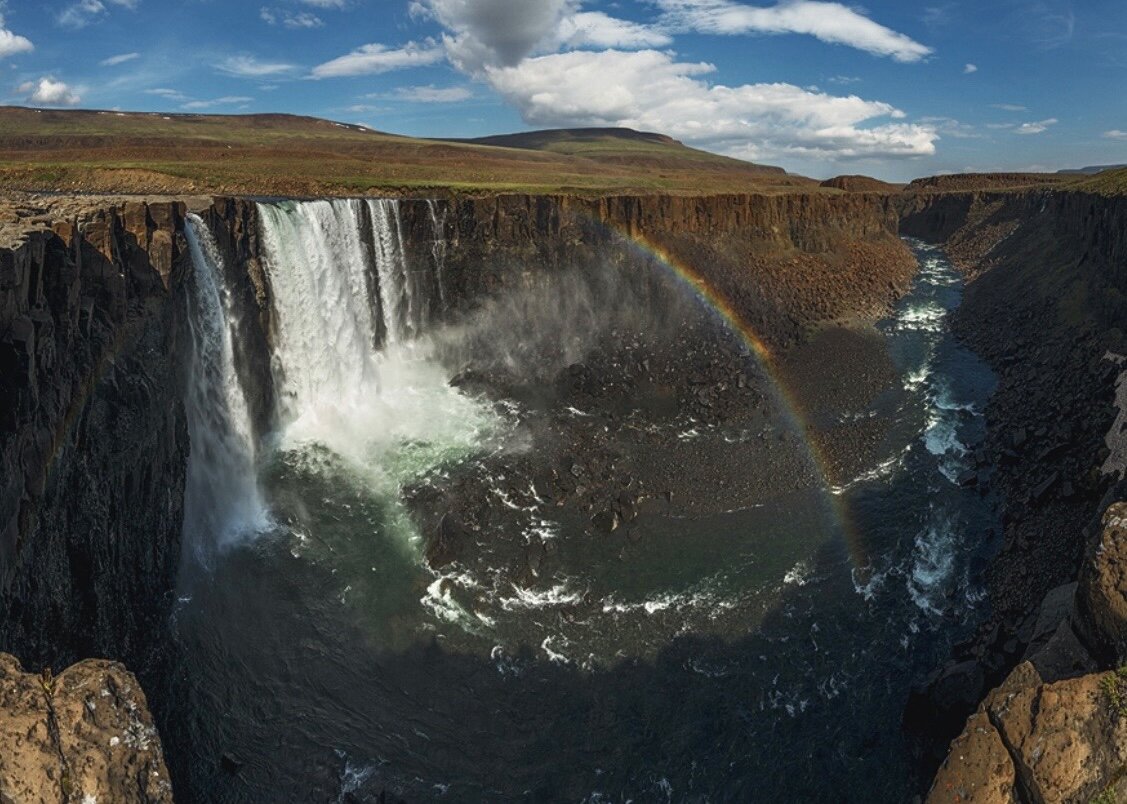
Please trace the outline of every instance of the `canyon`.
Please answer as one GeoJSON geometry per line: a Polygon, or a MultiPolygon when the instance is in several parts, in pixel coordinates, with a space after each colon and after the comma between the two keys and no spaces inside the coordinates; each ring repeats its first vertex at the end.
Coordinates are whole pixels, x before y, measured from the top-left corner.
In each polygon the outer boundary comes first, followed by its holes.
{"type": "MultiPolygon", "coordinates": [[[[419,531],[427,570],[411,595],[448,614],[494,621],[499,651],[479,663],[477,637],[440,626],[430,646],[410,636],[414,616],[391,610],[376,637],[350,620],[349,640],[382,642],[375,660],[393,680],[434,672],[431,696],[468,678],[528,675],[528,689],[481,682],[487,698],[509,688],[525,712],[558,706],[542,682],[587,702],[582,725],[558,734],[608,757],[621,737],[607,722],[649,723],[629,689],[682,688],[704,712],[739,708],[740,698],[687,685],[667,667],[719,674],[765,645],[722,638],[714,611],[693,624],[702,654],[673,639],[686,622],[644,626],[671,604],[620,600],[600,592],[597,579],[550,612],[558,630],[529,648],[521,594],[588,562],[642,567],[646,550],[675,563],[682,554],[646,532],[684,517],[721,517],[787,487],[797,498],[778,517],[821,510],[814,486],[844,487],[882,461],[892,425],[868,413],[905,392],[872,323],[891,320],[881,337],[918,330],[900,300],[921,290],[920,265],[933,265],[928,294],[967,283],[946,314],[954,341],[928,343],[965,364],[973,351],[975,383],[997,382],[981,412],[982,435],[940,480],[982,526],[958,542],[982,577],[982,602],[962,602],[978,584],[914,590],[933,640],[909,669],[914,683],[872,729],[899,732],[898,711],[912,740],[866,734],[851,744],[877,763],[890,740],[904,769],[882,792],[923,789],[939,767],[929,800],[1072,801],[1121,792],[1124,743],[1117,705],[1127,626],[1121,574],[1124,448],[1122,430],[1127,199],[1078,186],[969,178],[892,189],[854,181],[768,194],[686,195],[451,194],[383,200],[262,201],[237,196],[156,198],[11,194],[0,215],[0,649],[10,655],[0,686],[5,701],[31,702],[44,667],[62,671],[54,683],[69,691],[82,676],[147,694],[117,707],[161,730],[166,756],[104,754],[82,780],[113,800],[165,800],[167,786],[120,787],[155,771],[182,798],[241,799],[229,779],[267,785],[272,769],[252,742],[278,736],[233,726],[217,737],[193,711],[254,694],[269,673],[251,668],[242,687],[196,690],[185,655],[216,649],[203,600],[254,575],[255,547],[224,569],[214,546],[198,539],[198,489],[225,489],[192,463],[205,454],[254,451],[299,416],[306,396],[336,392],[346,418],[375,396],[413,423],[390,392],[398,345],[426,339],[427,363],[457,370],[414,380],[494,451],[478,446],[400,478],[402,508],[351,496],[330,517],[404,517],[419,531]],[[360,351],[340,328],[337,352],[318,352],[304,340],[311,299],[296,283],[306,262],[283,263],[306,236],[328,255],[364,254],[356,278],[393,264],[401,272],[358,281],[340,300],[369,297],[360,351]],[[198,383],[209,365],[224,365],[245,425],[205,443],[198,422],[226,406],[198,383]],[[606,615],[637,629],[636,644],[586,643],[571,624],[606,615]],[[460,577],[486,578],[480,555],[496,559],[498,587],[519,592],[490,604],[460,577]],[[576,556],[563,539],[527,535],[545,517],[575,529],[576,556]],[[593,682],[568,667],[569,642],[588,654],[593,682]],[[370,369],[375,378],[359,402],[337,394],[370,369]],[[200,330],[206,306],[227,323],[216,342],[200,330]],[[381,349],[375,368],[340,357],[381,349]],[[202,265],[214,274],[214,302],[198,283],[202,265]],[[941,245],[955,273],[921,243],[941,245]]],[[[329,498],[347,483],[331,472],[318,496],[294,491],[309,463],[331,461],[313,450],[267,471],[260,482],[296,531],[314,497],[329,498]]],[[[384,780],[349,753],[339,769],[310,771],[324,797],[426,796],[393,775],[384,780]]],[[[880,596],[881,550],[845,559],[824,548],[825,567],[837,560],[848,597],[880,596]]],[[[91,728],[91,717],[67,699],[46,716],[5,703],[0,726],[54,718],[62,735],[91,728]]],[[[580,798],[591,791],[547,765],[513,787],[580,798]]],[[[651,792],[690,783],[671,772],[644,782],[599,765],[609,790],[651,792]]],[[[789,635],[778,622],[803,617],[775,598],[734,625],[789,635]]],[[[777,573],[796,594],[829,570],[790,561],[777,573]]],[[[373,568],[378,584],[350,574],[346,593],[376,597],[397,582],[373,568]]],[[[455,757],[443,746],[433,762],[473,779],[474,755],[455,757]]],[[[44,770],[60,801],[75,797],[74,773],[44,770]]],[[[332,637],[301,632],[302,651],[332,655],[332,637]]],[[[708,727],[680,722],[686,752],[708,741],[708,727]]],[[[484,715],[465,703],[443,702],[467,724],[484,715]]],[[[778,698],[779,721],[809,702],[778,698]]],[[[0,783],[31,772],[0,763],[0,783]]],[[[747,795],[708,778],[702,789],[747,795]]],[[[296,652],[282,673],[307,673],[296,652]]],[[[124,725],[94,721],[100,738],[124,725]]],[[[827,528],[816,512],[801,527],[827,528]]],[[[840,493],[854,508],[875,502],[840,493]]],[[[829,630],[824,613],[807,633],[829,630]]],[[[835,768],[830,784],[854,781],[835,768]]]]}

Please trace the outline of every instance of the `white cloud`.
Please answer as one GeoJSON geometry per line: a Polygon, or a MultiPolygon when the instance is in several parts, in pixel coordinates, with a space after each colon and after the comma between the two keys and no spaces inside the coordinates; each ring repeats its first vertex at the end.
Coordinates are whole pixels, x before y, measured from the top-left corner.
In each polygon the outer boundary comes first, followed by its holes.
{"type": "Polygon", "coordinates": [[[1043,133],[1051,126],[1059,122],[1056,118],[1051,118],[1041,121],[1024,123],[1016,127],[1015,132],[1022,135],[1031,135],[1043,133]]]}
{"type": "Polygon", "coordinates": [[[292,29],[313,29],[323,27],[324,23],[319,17],[309,12],[294,12],[266,7],[261,7],[260,12],[260,18],[271,25],[279,25],[292,29]]]}
{"type": "MultiPolygon", "coordinates": [[[[395,90],[393,94],[394,98],[413,102],[426,103],[451,103],[463,101],[473,97],[473,93],[468,87],[442,87],[424,86],[401,87],[395,90]]],[[[376,98],[377,95],[369,95],[368,98],[376,98]]],[[[377,96],[386,98],[387,96],[377,96]]]]}
{"type": "Polygon", "coordinates": [[[420,43],[410,42],[400,48],[389,48],[381,44],[371,44],[365,45],[345,55],[319,65],[312,70],[312,77],[319,78],[351,76],[381,73],[434,64],[443,60],[445,55],[442,47],[431,41],[420,43]]]}
{"type": "Polygon", "coordinates": [[[544,41],[557,35],[561,21],[566,14],[578,13],[578,0],[448,0],[412,0],[410,7],[412,14],[432,17],[450,32],[443,40],[451,60],[458,68],[475,75],[487,66],[513,66],[533,52],[544,41]]]}
{"type": "Polygon", "coordinates": [[[1115,129],[1107,131],[1101,135],[1105,138],[1115,140],[1127,141],[1127,131],[1115,129]]]}
{"type": "Polygon", "coordinates": [[[343,9],[346,5],[346,0],[301,0],[304,4],[311,6],[324,9],[343,9]]]}
{"type": "Polygon", "coordinates": [[[978,72],[978,68],[975,64],[967,63],[963,70],[964,74],[972,74],[978,72]]]}
{"type": "MultiPolygon", "coordinates": [[[[64,27],[81,28],[93,22],[107,11],[106,5],[100,0],[78,0],[65,8],[56,18],[57,22],[64,27]]],[[[139,4],[139,0],[105,0],[111,5],[135,11],[139,4]]]]}
{"type": "Polygon", "coordinates": [[[183,103],[181,107],[186,110],[195,110],[211,108],[216,106],[229,105],[239,105],[248,103],[253,101],[254,97],[240,96],[227,96],[208,100],[200,100],[183,103]]]}
{"type": "Polygon", "coordinates": [[[144,90],[144,93],[165,98],[174,101],[181,102],[190,100],[190,98],[179,90],[168,88],[153,88],[144,90]]]}
{"type": "Polygon", "coordinates": [[[1009,25],[1021,32],[1034,44],[1044,49],[1054,49],[1069,43],[1074,38],[1076,23],[1075,15],[1070,0],[1036,0],[1036,2],[1024,3],[1015,8],[1010,17],[1009,25]]]}
{"type": "Polygon", "coordinates": [[[293,65],[281,62],[261,62],[251,56],[235,56],[226,59],[218,65],[217,69],[222,72],[239,77],[246,77],[259,78],[280,75],[291,72],[296,69],[293,65]]]}
{"type": "Polygon", "coordinates": [[[934,154],[937,134],[933,127],[891,122],[864,128],[863,124],[883,118],[900,119],[905,115],[889,104],[810,91],[789,84],[711,85],[699,78],[716,70],[709,64],[676,62],[670,54],[651,50],[632,52],[610,50],[601,52],[576,51],[527,59],[516,66],[486,68],[487,81],[504,99],[518,109],[528,124],[545,126],[621,126],[661,132],[717,150],[752,159],[789,155],[819,158],[902,157],[934,154]]]}
{"type": "Polygon", "coordinates": [[[771,34],[806,34],[825,42],[850,46],[880,56],[887,56],[902,62],[917,62],[931,54],[933,50],[905,35],[883,26],[854,9],[839,3],[816,0],[786,0],[770,7],[749,6],[725,0],[649,0],[664,12],[662,22],[671,29],[730,35],[754,33],[771,34]]]}
{"type": "Polygon", "coordinates": [[[81,96],[64,82],[55,80],[52,76],[41,77],[38,81],[29,81],[19,86],[17,91],[26,95],[29,102],[40,105],[49,106],[74,106],[81,102],[81,96]]]}
{"type": "Polygon", "coordinates": [[[842,85],[847,85],[861,82],[863,80],[858,77],[839,75],[836,76],[833,76],[826,80],[830,83],[842,85]]]}
{"type": "Polygon", "coordinates": [[[565,16],[559,21],[558,36],[561,43],[571,47],[616,48],[626,49],[664,47],[671,45],[674,40],[668,34],[653,27],[638,23],[614,18],[602,12],[579,12],[565,16]]]}
{"type": "Polygon", "coordinates": [[[131,52],[112,56],[101,61],[100,66],[116,66],[136,59],[140,57],[140,54],[136,52],[131,52]]]}
{"type": "Polygon", "coordinates": [[[992,104],[991,108],[1012,112],[1021,112],[1028,111],[1027,107],[1022,105],[1003,103],[999,104],[992,104]]]}
{"type": "Polygon", "coordinates": [[[24,36],[18,35],[5,27],[5,21],[3,13],[3,4],[0,2],[0,58],[5,58],[34,50],[34,44],[24,36]]]}
{"type": "Polygon", "coordinates": [[[918,122],[931,128],[941,135],[959,139],[976,139],[984,136],[977,132],[974,126],[961,122],[953,118],[937,116],[933,117],[920,117],[918,122]]]}

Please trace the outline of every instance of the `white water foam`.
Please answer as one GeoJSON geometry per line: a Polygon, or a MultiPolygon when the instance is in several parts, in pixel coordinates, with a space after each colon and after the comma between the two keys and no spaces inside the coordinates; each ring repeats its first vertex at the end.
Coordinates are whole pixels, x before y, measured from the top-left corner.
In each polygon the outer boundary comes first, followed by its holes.
{"type": "Polygon", "coordinates": [[[909,592],[915,604],[921,609],[932,614],[940,614],[944,609],[943,597],[954,568],[954,559],[957,543],[957,533],[955,524],[944,512],[933,507],[929,523],[915,538],[915,551],[908,586],[909,592]]]}

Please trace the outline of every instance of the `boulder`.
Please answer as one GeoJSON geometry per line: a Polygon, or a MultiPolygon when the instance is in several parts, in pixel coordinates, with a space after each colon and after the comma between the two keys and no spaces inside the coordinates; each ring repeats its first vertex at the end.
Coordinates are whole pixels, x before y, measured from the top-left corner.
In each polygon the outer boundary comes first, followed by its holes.
{"type": "Polygon", "coordinates": [[[53,678],[48,671],[41,675],[25,673],[16,658],[0,653],[0,801],[12,804],[91,801],[156,804],[173,802],[172,791],[159,739],[143,693],[135,677],[118,663],[86,659],[53,678]]]}
{"type": "Polygon", "coordinates": [[[981,705],[954,743],[929,793],[927,802],[1000,802],[1025,801],[1040,804],[1060,802],[1121,801],[1127,790],[1127,776],[1122,772],[1127,765],[1127,676],[1114,672],[1092,674],[1045,684],[1032,664],[1024,661],[981,705]]]}

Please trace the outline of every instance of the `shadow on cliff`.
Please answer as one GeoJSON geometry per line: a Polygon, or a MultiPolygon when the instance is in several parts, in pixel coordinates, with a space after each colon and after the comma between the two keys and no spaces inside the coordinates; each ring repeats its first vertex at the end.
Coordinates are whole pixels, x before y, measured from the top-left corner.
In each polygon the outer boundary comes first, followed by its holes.
{"type": "Polygon", "coordinates": [[[30,668],[50,666],[58,670],[82,657],[109,656],[133,663],[142,661],[161,629],[179,557],[180,506],[187,437],[178,379],[176,309],[165,283],[174,282],[182,252],[175,239],[180,214],[172,203],[158,211],[135,203],[122,212],[98,213],[79,231],[70,222],[35,234],[11,254],[14,277],[0,307],[0,432],[0,462],[5,480],[0,485],[0,565],[4,582],[0,598],[0,649],[14,653],[30,668]]]}

